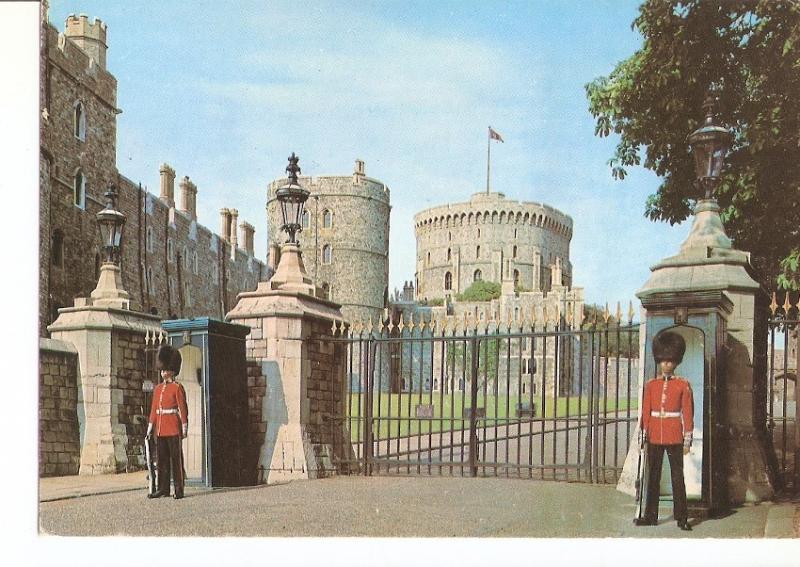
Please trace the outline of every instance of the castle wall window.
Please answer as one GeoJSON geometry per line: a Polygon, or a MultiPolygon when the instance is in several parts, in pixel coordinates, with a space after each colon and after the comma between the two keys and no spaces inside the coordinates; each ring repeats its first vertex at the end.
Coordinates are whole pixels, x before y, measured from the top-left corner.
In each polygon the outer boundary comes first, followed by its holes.
{"type": "Polygon", "coordinates": [[[323,228],[331,228],[332,226],[333,220],[333,216],[331,211],[327,209],[323,211],[323,228]]]}
{"type": "Polygon", "coordinates": [[[73,188],[73,199],[75,206],[85,210],[86,184],[85,176],[79,169],[75,174],[73,188]]]}
{"type": "Polygon", "coordinates": [[[482,281],[482,273],[480,269],[477,270],[476,269],[473,275],[473,282],[482,281]]]}
{"type": "Polygon", "coordinates": [[[196,276],[199,272],[199,261],[197,251],[193,251],[192,264],[192,271],[196,276]]]}
{"type": "Polygon", "coordinates": [[[518,249],[516,245],[514,245],[512,249],[512,258],[516,258],[517,256],[518,249]]]}
{"type": "Polygon", "coordinates": [[[81,141],[85,141],[86,124],[85,113],[82,103],[78,101],[74,104],[73,125],[74,136],[81,141]]]}
{"type": "Polygon", "coordinates": [[[152,227],[147,227],[146,234],[146,249],[148,253],[152,254],[154,251],[154,235],[152,227]]]}
{"type": "Polygon", "coordinates": [[[172,238],[170,237],[167,241],[167,252],[168,260],[169,262],[173,262],[175,261],[175,257],[174,244],[172,238]]]}
{"type": "Polygon", "coordinates": [[[429,251],[427,254],[426,261],[427,265],[430,265],[431,263],[431,254],[429,251]]]}
{"type": "Polygon", "coordinates": [[[515,287],[519,286],[520,274],[519,270],[515,269],[513,272],[513,279],[515,287]]]}
{"type": "Polygon", "coordinates": [[[450,272],[446,272],[444,280],[444,286],[445,290],[449,290],[448,291],[452,289],[452,275],[450,272]]]}
{"type": "Polygon", "coordinates": [[[185,245],[183,248],[182,257],[183,266],[185,271],[189,271],[189,254],[188,249],[185,245]]]}
{"type": "Polygon", "coordinates": [[[326,244],[322,249],[322,264],[331,264],[332,260],[332,253],[331,246],[326,244]]]}
{"type": "Polygon", "coordinates": [[[323,300],[324,299],[330,300],[331,299],[330,292],[330,284],[324,281],[321,287],[323,300]]]}
{"type": "Polygon", "coordinates": [[[308,229],[310,225],[310,216],[308,212],[309,211],[304,211],[302,216],[301,219],[301,225],[303,229],[308,229]]]}
{"type": "Polygon", "coordinates": [[[479,227],[477,230],[477,237],[480,238],[481,236],[481,230],[479,227]]]}
{"type": "Polygon", "coordinates": [[[452,258],[451,248],[450,250],[448,247],[447,254],[447,261],[450,262],[452,258]]]}
{"type": "Polygon", "coordinates": [[[64,262],[64,238],[61,229],[54,230],[51,240],[51,260],[52,266],[59,268],[63,268],[64,262]]]}
{"type": "Polygon", "coordinates": [[[480,252],[481,248],[479,244],[476,248],[476,258],[480,258],[480,252]]]}

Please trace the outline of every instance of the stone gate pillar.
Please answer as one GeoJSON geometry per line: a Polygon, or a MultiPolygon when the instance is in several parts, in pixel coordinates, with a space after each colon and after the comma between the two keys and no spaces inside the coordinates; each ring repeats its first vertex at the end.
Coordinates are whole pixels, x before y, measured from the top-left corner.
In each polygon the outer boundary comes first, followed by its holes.
{"type": "Polygon", "coordinates": [[[259,471],[258,483],[272,483],[294,479],[318,478],[334,472],[331,458],[334,453],[351,451],[349,434],[343,421],[331,418],[344,415],[347,404],[345,345],[333,342],[332,325],[343,325],[340,305],[315,296],[315,290],[306,274],[297,244],[286,244],[282,247],[278,269],[271,280],[260,283],[255,291],[239,293],[237,305],[225,317],[230,322],[248,326],[252,329],[246,340],[252,452],[259,471]]]}
{"type": "Polygon", "coordinates": [[[72,344],[78,352],[78,374],[77,407],[80,443],[80,461],[79,474],[115,473],[144,467],[142,450],[149,408],[145,407],[142,383],[145,377],[145,334],[160,332],[160,322],[158,317],[131,311],[124,307],[124,303],[78,298],[74,307],[60,309],[58,319],[47,328],[52,338],[72,344]]]}

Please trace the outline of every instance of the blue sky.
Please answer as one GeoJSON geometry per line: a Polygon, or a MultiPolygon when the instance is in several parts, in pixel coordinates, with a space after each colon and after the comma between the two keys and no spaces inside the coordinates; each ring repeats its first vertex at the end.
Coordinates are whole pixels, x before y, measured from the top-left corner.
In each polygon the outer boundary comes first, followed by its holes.
{"type": "Polygon", "coordinates": [[[677,250],[689,227],[650,222],[643,217],[645,199],[659,185],[656,176],[636,169],[624,182],[612,180],[606,161],[613,152],[614,139],[595,138],[583,86],[634,52],[642,41],[631,28],[638,1],[435,2],[137,2],[52,0],[49,18],[60,30],[68,13],[85,13],[108,23],[108,68],[118,78],[118,167],[123,174],[158,194],[158,166],[165,161],[197,183],[199,222],[217,231],[220,207],[235,207],[256,229],[256,254],[263,259],[266,252],[266,186],[283,173],[290,152],[299,154],[304,175],[350,174],[356,157],[365,160],[367,174],[386,183],[391,188],[390,288],[414,277],[413,215],[422,208],[464,199],[485,188],[487,126],[491,124],[506,140],[492,148],[492,188],[512,198],[545,202],[572,216],[575,230],[571,248],[575,284],[585,288],[588,302],[627,302],[648,278],[649,266],[677,250]]]}

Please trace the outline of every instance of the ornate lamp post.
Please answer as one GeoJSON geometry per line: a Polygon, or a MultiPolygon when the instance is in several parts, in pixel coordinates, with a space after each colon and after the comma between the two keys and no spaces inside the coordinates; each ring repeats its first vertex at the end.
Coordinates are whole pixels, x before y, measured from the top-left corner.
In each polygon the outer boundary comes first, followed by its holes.
{"type": "Polygon", "coordinates": [[[315,295],[314,284],[306,273],[296,235],[302,228],[301,221],[305,203],[311,193],[300,185],[297,176],[301,171],[298,165],[299,158],[294,153],[288,158],[289,164],[286,168],[288,175],[287,184],[280,187],[276,192],[276,198],[279,202],[281,208],[283,223],[281,227],[288,234],[288,239],[281,247],[280,259],[275,273],[270,281],[270,288],[315,295]]]}
{"type": "Polygon", "coordinates": [[[712,199],[714,191],[718,186],[724,159],[729,149],[733,137],[731,132],[725,128],[715,123],[714,117],[715,103],[713,96],[708,95],[704,102],[703,107],[706,112],[704,123],[696,130],[688,136],[687,140],[691,147],[695,161],[696,181],[696,187],[704,189],[704,199],[712,199]]]}
{"type": "Polygon", "coordinates": [[[299,159],[294,153],[288,158],[289,164],[285,169],[289,174],[287,184],[279,188],[276,193],[276,197],[280,204],[283,220],[282,230],[286,231],[288,235],[287,243],[297,244],[296,233],[301,232],[302,228],[301,221],[306,200],[308,199],[310,192],[299,185],[297,175],[302,172],[298,164],[299,159]]]}
{"type": "Polygon", "coordinates": [[[97,286],[91,294],[92,301],[94,305],[129,309],[129,295],[122,287],[121,268],[120,270],[122,240],[125,221],[125,214],[115,209],[117,193],[114,185],[110,183],[105,194],[107,206],[96,215],[104,254],[104,262],[101,268],[97,286]]]}

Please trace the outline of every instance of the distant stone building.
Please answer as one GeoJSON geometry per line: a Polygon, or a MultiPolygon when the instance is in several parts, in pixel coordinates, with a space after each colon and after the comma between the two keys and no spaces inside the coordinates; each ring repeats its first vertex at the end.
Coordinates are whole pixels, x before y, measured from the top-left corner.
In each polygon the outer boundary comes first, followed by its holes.
{"type": "MultiPolygon", "coordinates": [[[[299,239],[306,269],[323,296],[342,304],[342,312],[347,320],[365,320],[373,317],[377,320],[388,301],[388,269],[390,210],[390,190],[383,182],[365,176],[364,161],[357,160],[352,176],[300,176],[298,182],[312,193],[307,202],[299,239]]],[[[278,263],[280,246],[285,240],[285,235],[281,230],[282,220],[280,207],[275,197],[276,190],[286,183],[286,177],[272,181],[269,185],[267,203],[270,265],[274,268],[278,263]]]]}
{"type": "Polygon", "coordinates": [[[501,193],[476,193],[467,202],[442,205],[421,211],[414,218],[417,248],[416,269],[416,296],[418,300],[444,299],[462,292],[476,280],[500,282],[508,279],[518,290],[535,291],[548,291],[553,280],[555,284],[572,287],[572,266],[569,259],[569,246],[572,235],[572,219],[560,211],[540,203],[509,200],[501,193]],[[560,278],[552,279],[551,270],[559,263],[560,278]]]}
{"type": "Polygon", "coordinates": [[[240,291],[253,289],[269,275],[266,265],[254,257],[252,225],[241,223],[241,241],[238,237],[238,212],[224,209],[222,237],[197,223],[197,185],[185,175],[179,180],[180,202],[175,201],[175,171],[165,163],[160,170],[160,196],[155,196],[120,173],[116,166],[117,101],[117,80],[106,68],[107,28],[99,19],[70,15],[61,34],[47,20],[47,2],[42,5],[40,68],[40,228],[39,333],[44,338],[47,325],[56,319],[59,308],[72,306],[75,297],[87,297],[96,286],[101,262],[100,240],[95,214],[106,204],[103,195],[110,183],[116,185],[119,196],[117,206],[126,216],[122,263],[123,288],[130,294],[131,308],[168,318],[206,315],[221,318],[232,308],[240,291]]]}

